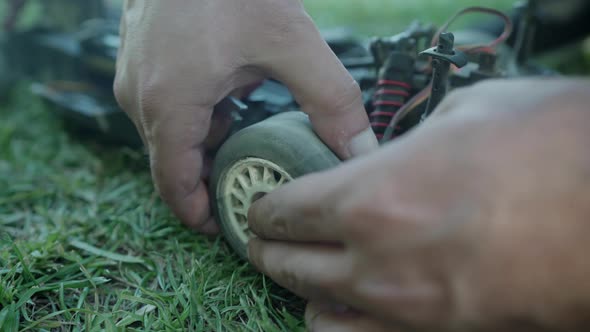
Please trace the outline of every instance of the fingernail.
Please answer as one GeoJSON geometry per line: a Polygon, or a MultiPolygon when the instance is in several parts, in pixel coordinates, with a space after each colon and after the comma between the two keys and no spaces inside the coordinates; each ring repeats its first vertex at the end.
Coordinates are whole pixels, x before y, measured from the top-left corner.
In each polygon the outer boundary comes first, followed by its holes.
{"type": "Polygon", "coordinates": [[[377,149],[379,146],[377,139],[374,133],[370,127],[367,128],[352,138],[349,144],[348,149],[351,156],[353,157],[361,155],[366,154],[377,149]]]}

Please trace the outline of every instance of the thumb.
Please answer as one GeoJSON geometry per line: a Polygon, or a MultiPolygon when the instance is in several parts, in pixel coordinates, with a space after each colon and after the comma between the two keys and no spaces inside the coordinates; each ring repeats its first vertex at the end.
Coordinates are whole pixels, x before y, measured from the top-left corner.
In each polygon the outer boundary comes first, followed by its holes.
{"type": "Polygon", "coordinates": [[[274,48],[267,57],[262,65],[272,76],[287,85],[304,112],[309,115],[313,128],[318,135],[336,154],[345,159],[371,151],[379,147],[375,136],[370,127],[368,117],[364,108],[362,96],[359,86],[329,47],[308,15],[304,13],[304,19],[293,22],[286,33],[279,46],[274,48]]]}

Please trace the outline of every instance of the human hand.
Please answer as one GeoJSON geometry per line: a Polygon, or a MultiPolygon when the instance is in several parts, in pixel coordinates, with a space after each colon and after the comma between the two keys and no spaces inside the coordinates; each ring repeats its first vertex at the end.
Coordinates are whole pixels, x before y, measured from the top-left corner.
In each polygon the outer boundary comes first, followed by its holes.
{"type": "Polygon", "coordinates": [[[250,228],[261,238],[250,241],[249,257],[255,266],[283,286],[309,300],[306,318],[309,329],[317,331],[536,331],[587,330],[586,310],[590,304],[590,262],[584,257],[590,249],[587,238],[590,227],[590,156],[588,152],[590,114],[587,110],[590,82],[579,80],[545,80],[490,81],[451,94],[423,125],[376,152],[325,172],[306,176],[287,184],[256,202],[249,211],[250,228]]]}
{"type": "Polygon", "coordinates": [[[217,228],[210,216],[208,196],[204,181],[206,166],[205,156],[207,151],[219,145],[225,136],[231,121],[227,113],[212,114],[213,107],[225,97],[268,77],[278,79],[288,86],[304,112],[308,113],[315,130],[325,143],[344,159],[378,147],[376,140],[370,129],[359,87],[323,40],[299,0],[262,0],[242,1],[238,0],[194,1],[185,0],[143,1],[127,0],[121,24],[122,45],[119,52],[114,90],[119,103],[132,119],[149,151],[153,178],[162,198],[182,221],[191,227],[207,233],[217,232],[217,228]]]}

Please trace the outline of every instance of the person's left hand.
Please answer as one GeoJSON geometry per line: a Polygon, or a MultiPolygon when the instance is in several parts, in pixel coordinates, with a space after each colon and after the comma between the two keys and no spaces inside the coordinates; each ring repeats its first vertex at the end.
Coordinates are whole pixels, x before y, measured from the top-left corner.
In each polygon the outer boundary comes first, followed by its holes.
{"type": "Polygon", "coordinates": [[[308,328],[314,331],[465,331],[568,331],[585,321],[585,310],[590,304],[587,260],[590,205],[590,159],[588,155],[588,81],[564,80],[489,81],[448,96],[428,121],[407,135],[373,153],[325,172],[305,176],[278,189],[254,203],[249,212],[250,228],[260,237],[249,242],[249,258],[258,269],[286,288],[309,300],[306,316],[308,328]]]}

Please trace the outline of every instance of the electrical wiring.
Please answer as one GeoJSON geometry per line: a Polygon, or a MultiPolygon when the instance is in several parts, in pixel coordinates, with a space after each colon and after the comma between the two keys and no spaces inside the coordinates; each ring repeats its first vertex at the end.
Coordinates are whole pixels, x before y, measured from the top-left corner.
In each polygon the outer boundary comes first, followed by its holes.
{"type": "Polygon", "coordinates": [[[483,7],[468,7],[458,12],[439,28],[433,37],[431,44],[432,47],[436,46],[441,34],[447,31],[450,26],[458,19],[466,14],[475,13],[489,14],[501,18],[504,22],[504,30],[500,36],[491,42],[485,45],[465,46],[458,47],[458,49],[467,52],[487,51],[494,50],[499,45],[507,40],[511,36],[513,29],[513,22],[508,16],[500,11],[494,9],[483,7]]]}
{"type": "MultiPolygon", "coordinates": [[[[511,36],[514,27],[511,19],[505,14],[500,11],[494,9],[482,7],[468,7],[458,12],[440,27],[434,35],[431,41],[431,46],[435,47],[438,43],[441,34],[446,31],[455,21],[464,15],[472,13],[480,13],[492,15],[501,18],[504,22],[504,29],[501,35],[489,43],[478,45],[462,45],[455,48],[468,54],[483,53],[487,53],[494,54],[497,46],[505,42],[511,36]]],[[[406,103],[395,113],[380,140],[381,143],[387,142],[393,138],[395,130],[404,118],[429,98],[431,93],[432,83],[419,92],[406,103]]],[[[428,73],[432,71],[431,58],[426,67],[420,70],[422,73],[428,73]]]]}
{"type": "MultiPolygon", "coordinates": [[[[502,33],[498,38],[487,44],[477,45],[460,45],[456,47],[456,49],[468,54],[481,53],[488,53],[492,54],[495,53],[495,48],[507,40],[512,34],[514,27],[512,20],[505,14],[500,11],[494,9],[483,7],[469,7],[460,11],[455,14],[441,26],[434,35],[431,41],[431,47],[435,47],[438,43],[441,34],[447,31],[450,26],[458,19],[466,14],[475,13],[489,14],[501,18],[504,22],[504,29],[502,33]]],[[[428,64],[420,71],[427,73],[431,71],[431,59],[429,59],[428,64]]]]}
{"type": "Polygon", "coordinates": [[[413,97],[397,111],[395,115],[387,127],[380,141],[383,143],[388,141],[392,139],[395,130],[398,126],[401,121],[416,108],[421,104],[427,100],[430,95],[431,87],[431,83],[413,97]]]}

